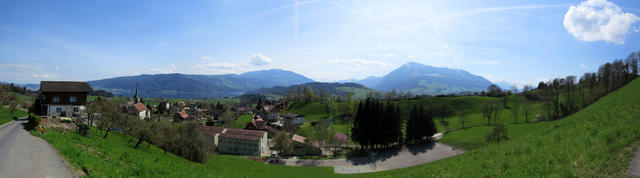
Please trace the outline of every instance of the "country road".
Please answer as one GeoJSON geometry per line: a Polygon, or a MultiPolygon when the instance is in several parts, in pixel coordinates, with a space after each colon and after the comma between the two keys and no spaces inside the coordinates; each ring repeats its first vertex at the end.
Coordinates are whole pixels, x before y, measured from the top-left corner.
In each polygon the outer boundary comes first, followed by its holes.
{"type": "Polygon", "coordinates": [[[73,175],[65,165],[54,149],[44,140],[33,136],[22,128],[22,124],[28,122],[24,119],[20,119],[0,126],[0,178],[23,177],[51,177],[60,178],[73,177],[73,175]]]}

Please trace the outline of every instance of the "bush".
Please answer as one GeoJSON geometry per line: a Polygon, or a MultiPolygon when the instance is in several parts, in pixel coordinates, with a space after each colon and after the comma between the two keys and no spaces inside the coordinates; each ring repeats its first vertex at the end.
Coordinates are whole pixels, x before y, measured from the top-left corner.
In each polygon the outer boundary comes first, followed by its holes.
{"type": "Polygon", "coordinates": [[[65,123],[71,123],[72,121],[72,119],[67,117],[62,117],[60,120],[60,122],[65,123]]]}
{"type": "Polygon", "coordinates": [[[205,123],[206,126],[214,126],[215,124],[215,122],[211,120],[207,120],[205,123]]]}
{"type": "Polygon", "coordinates": [[[76,125],[79,133],[83,136],[85,137],[89,137],[89,132],[88,132],[90,129],[89,125],[82,123],[80,123],[76,125]]]}
{"type": "Polygon", "coordinates": [[[32,130],[36,128],[40,123],[41,121],[41,117],[33,113],[29,113],[29,116],[28,121],[25,125],[24,127],[28,130],[32,130]]]}

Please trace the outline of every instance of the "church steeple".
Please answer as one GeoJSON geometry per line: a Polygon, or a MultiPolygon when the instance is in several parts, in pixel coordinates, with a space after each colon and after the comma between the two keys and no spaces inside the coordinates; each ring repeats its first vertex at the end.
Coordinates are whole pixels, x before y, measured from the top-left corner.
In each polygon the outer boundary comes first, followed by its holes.
{"type": "Polygon", "coordinates": [[[133,98],[134,99],[134,103],[138,103],[140,102],[140,98],[138,94],[138,83],[136,83],[136,87],[135,94],[133,98]]]}

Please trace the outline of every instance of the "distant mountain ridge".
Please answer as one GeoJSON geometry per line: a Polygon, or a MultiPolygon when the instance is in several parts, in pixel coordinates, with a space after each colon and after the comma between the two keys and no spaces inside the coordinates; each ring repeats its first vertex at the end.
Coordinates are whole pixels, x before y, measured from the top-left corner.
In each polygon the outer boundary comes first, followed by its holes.
{"type": "Polygon", "coordinates": [[[402,91],[408,91],[414,94],[427,94],[432,95],[447,94],[474,91],[481,91],[486,89],[491,83],[490,81],[482,77],[460,69],[453,69],[441,67],[436,67],[413,62],[409,62],[394,70],[382,77],[369,77],[356,82],[375,89],[387,91],[395,90],[402,91]]]}
{"type": "Polygon", "coordinates": [[[280,86],[287,86],[304,83],[313,82],[313,80],[296,73],[279,69],[272,69],[245,73],[238,75],[234,74],[216,75],[201,75],[181,74],[177,73],[171,74],[153,74],[155,75],[144,74],[136,76],[125,76],[92,81],[87,82],[96,90],[102,89],[113,93],[117,95],[128,96],[133,96],[137,83],[139,92],[142,97],[163,98],[212,98],[234,96],[240,95],[245,92],[267,87],[280,86]]]}
{"type": "MultiPolygon", "coordinates": [[[[350,92],[354,98],[358,97],[362,97],[370,92],[374,92],[375,90],[367,87],[360,84],[347,82],[348,83],[337,83],[313,82],[308,83],[298,84],[303,88],[308,86],[312,88],[315,92],[324,91],[328,92],[334,96],[347,96],[350,92]]],[[[281,86],[277,86],[269,88],[263,88],[248,92],[245,94],[277,95],[280,96],[285,96],[289,88],[295,94],[298,85],[293,85],[285,87],[281,86]]]]}

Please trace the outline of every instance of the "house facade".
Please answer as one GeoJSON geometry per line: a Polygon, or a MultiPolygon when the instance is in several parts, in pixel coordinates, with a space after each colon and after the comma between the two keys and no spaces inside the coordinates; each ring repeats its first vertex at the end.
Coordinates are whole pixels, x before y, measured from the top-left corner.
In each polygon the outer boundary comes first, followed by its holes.
{"type": "Polygon", "coordinates": [[[287,113],[289,114],[285,114],[285,125],[290,124],[297,125],[303,125],[305,120],[303,116],[297,114],[291,113],[287,113]]]}
{"type": "Polygon", "coordinates": [[[142,103],[136,103],[131,107],[129,109],[129,113],[136,116],[140,119],[142,120],[145,119],[150,118],[151,111],[142,103]]]}
{"type": "Polygon", "coordinates": [[[213,141],[214,144],[217,148],[219,144],[219,138],[220,134],[224,133],[228,129],[224,128],[209,126],[199,126],[199,130],[206,136],[213,141]]]}
{"type": "Polygon", "coordinates": [[[218,152],[222,153],[243,155],[264,156],[270,156],[268,143],[267,132],[261,131],[238,129],[232,129],[228,128],[228,129],[218,136],[218,152]]]}
{"type": "Polygon", "coordinates": [[[89,84],[85,82],[57,81],[41,81],[39,98],[41,102],[41,114],[49,116],[61,116],[66,117],[77,116],[81,110],[83,110],[86,103],[87,96],[89,92],[93,91],[89,84]]]}

